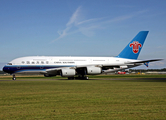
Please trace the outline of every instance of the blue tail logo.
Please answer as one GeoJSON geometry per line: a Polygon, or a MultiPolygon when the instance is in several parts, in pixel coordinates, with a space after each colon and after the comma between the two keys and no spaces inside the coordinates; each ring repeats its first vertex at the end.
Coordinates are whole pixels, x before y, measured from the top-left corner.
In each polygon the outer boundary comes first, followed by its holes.
{"type": "Polygon", "coordinates": [[[121,58],[132,59],[137,59],[142,48],[145,40],[147,36],[148,32],[149,31],[140,31],[131,41],[122,51],[117,57],[121,58]]]}

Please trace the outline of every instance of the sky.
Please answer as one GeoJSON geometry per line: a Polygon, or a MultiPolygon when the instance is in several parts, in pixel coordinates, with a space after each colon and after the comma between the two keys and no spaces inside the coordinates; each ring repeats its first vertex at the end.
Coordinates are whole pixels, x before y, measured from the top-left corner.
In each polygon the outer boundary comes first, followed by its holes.
{"type": "MultiPolygon", "coordinates": [[[[139,56],[138,59],[152,59],[159,58],[166,59],[166,1],[164,0],[0,0],[0,70],[7,63],[16,58],[27,56],[101,56],[106,57],[117,56],[124,48],[135,36],[140,31],[149,31],[149,33],[139,56]]],[[[166,60],[158,62],[150,63],[148,69],[155,69],[166,68],[166,60]]],[[[136,67],[137,69],[147,69],[146,66],[136,67]]]]}

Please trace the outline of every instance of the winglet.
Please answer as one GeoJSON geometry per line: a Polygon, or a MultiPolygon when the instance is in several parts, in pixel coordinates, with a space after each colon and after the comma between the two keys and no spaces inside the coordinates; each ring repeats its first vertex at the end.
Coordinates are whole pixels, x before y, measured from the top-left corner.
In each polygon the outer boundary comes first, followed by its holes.
{"type": "Polygon", "coordinates": [[[131,59],[137,59],[142,48],[145,40],[149,31],[140,31],[132,40],[123,50],[117,57],[131,59]]]}

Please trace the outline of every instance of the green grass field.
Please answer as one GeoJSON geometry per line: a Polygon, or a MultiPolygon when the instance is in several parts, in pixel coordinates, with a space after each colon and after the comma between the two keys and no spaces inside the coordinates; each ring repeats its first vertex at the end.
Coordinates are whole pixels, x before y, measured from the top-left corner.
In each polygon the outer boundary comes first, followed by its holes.
{"type": "Polygon", "coordinates": [[[91,119],[95,120],[108,119],[108,120],[113,119],[119,120],[124,119],[130,120],[137,119],[147,119],[151,120],[155,119],[166,119],[166,75],[128,75],[113,76],[90,76],[91,80],[68,80],[65,78],[56,77],[50,78],[45,78],[40,76],[26,77],[22,76],[18,77],[16,81],[11,81],[11,77],[0,76],[0,120],[15,119],[20,120],[25,119],[29,120],[30,119],[71,119],[80,120],[91,119]]]}

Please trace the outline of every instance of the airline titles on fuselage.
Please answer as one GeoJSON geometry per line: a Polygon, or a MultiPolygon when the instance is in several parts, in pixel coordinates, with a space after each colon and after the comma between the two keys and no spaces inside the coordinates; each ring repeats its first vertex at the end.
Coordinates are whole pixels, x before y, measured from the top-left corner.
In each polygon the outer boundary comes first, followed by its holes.
{"type": "MultiPolygon", "coordinates": [[[[22,62],[22,64],[49,64],[49,62],[48,61],[44,62],[45,61],[38,62],[40,61],[34,62],[26,61],[28,62],[22,62]]],[[[54,62],[54,64],[75,64],[75,62],[67,61],[63,62],[54,62]]]]}

